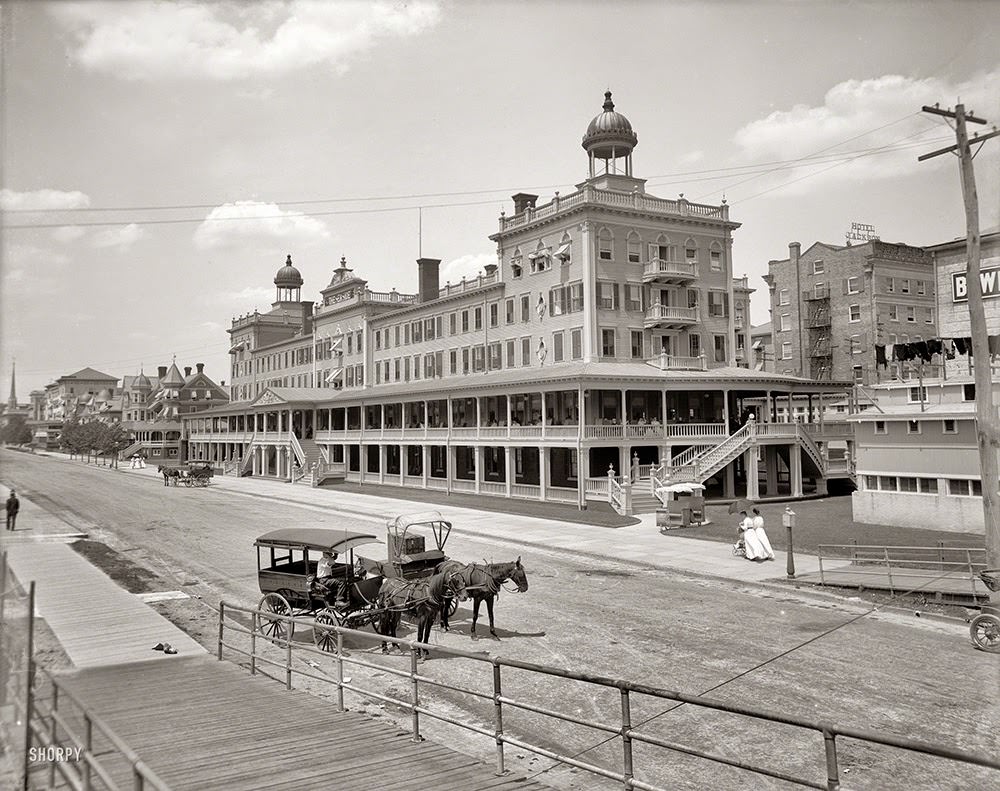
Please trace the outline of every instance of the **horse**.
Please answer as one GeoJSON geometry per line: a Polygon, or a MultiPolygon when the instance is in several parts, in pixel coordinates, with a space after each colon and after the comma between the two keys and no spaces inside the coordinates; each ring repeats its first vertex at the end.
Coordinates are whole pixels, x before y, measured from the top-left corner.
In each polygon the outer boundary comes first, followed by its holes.
{"type": "MultiPolygon", "coordinates": [[[[466,598],[461,579],[456,575],[441,571],[430,577],[411,581],[398,578],[385,578],[378,593],[378,606],[385,612],[377,631],[384,636],[396,637],[396,631],[403,611],[412,612],[418,622],[417,641],[423,643],[429,642],[431,627],[435,617],[450,596],[458,596],[461,601],[466,598]]],[[[428,649],[418,649],[418,660],[430,655],[428,649]]],[[[383,642],[382,647],[383,653],[387,653],[387,644],[383,642]]]]}
{"type": "MultiPolygon", "coordinates": [[[[464,564],[455,560],[446,560],[436,567],[435,571],[458,575],[461,579],[466,591],[473,601],[473,616],[471,635],[473,639],[477,639],[476,628],[481,601],[486,601],[491,635],[496,637],[493,609],[494,600],[499,594],[500,588],[505,581],[510,580],[517,586],[517,592],[522,593],[527,591],[528,583],[525,570],[519,557],[514,562],[486,564],[464,564]]],[[[446,606],[442,610],[441,625],[446,631],[449,627],[446,606]]]]}
{"type": "Polygon", "coordinates": [[[177,486],[180,476],[180,471],[176,468],[159,465],[157,469],[164,479],[164,486],[170,486],[172,481],[174,486],[177,486]]]}

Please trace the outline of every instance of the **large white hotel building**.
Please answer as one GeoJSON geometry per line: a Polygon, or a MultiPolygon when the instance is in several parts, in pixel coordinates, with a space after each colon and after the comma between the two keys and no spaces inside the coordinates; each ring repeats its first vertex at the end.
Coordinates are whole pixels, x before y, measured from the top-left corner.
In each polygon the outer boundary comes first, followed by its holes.
{"type": "Polygon", "coordinates": [[[301,301],[302,278],[290,259],[275,275],[276,298],[271,311],[238,317],[231,325],[231,404],[184,418],[188,457],[211,460],[231,472],[291,480],[342,477],[352,481],[584,504],[588,498],[607,500],[609,469],[645,481],[652,465],[661,479],[705,481],[709,496],[800,494],[825,487],[827,477],[847,474],[828,460],[827,442],[845,439],[846,425],[822,425],[824,393],[842,396],[846,383],[820,382],[747,368],[750,292],[746,279],[733,276],[732,234],[738,227],[727,207],[651,196],[631,165],[637,138],[627,117],[615,111],[610,92],[583,138],[590,173],[574,192],[538,205],[536,195],[515,194],[512,214],[501,214],[496,232],[497,262],[473,280],[441,284],[437,259],[417,260],[418,293],[375,292],[342,259],[317,302],[301,301]],[[773,423],[777,400],[806,396],[811,407],[803,424],[773,423]],[[751,428],[743,429],[751,404],[765,404],[751,428]]]}

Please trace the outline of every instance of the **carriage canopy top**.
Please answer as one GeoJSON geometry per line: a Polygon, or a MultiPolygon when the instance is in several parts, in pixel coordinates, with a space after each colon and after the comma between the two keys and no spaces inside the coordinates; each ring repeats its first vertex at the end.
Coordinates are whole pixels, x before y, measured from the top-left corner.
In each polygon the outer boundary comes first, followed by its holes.
{"type": "Polygon", "coordinates": [[[255,546],[290,548],[295,549],[312,549],[320,551],[329,550],[344,553],[360,545],[382,542],[374,535],[329,528],[283,528],[266,533],[256,540],[255,546]]]}
{"type": "Polygon", "coordinates": [[[418,527],[422,526],[429,527],[440,524],[446,525],[450,531],[451,523],[443,517],[439,511],[433,510],[401,515],[396,517],[388,523],[388,527],[393,530],[400,533],[404,532],[410,527],[418,527]]]}

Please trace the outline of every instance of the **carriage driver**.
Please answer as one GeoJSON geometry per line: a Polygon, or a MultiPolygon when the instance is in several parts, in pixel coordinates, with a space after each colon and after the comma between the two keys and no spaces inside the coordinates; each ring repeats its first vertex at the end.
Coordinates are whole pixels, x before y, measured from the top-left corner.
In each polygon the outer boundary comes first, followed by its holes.
{"type": "Polygon", "coordinates": [[[317,565],[316,582],[322,585],[328,594],[334,592],[337,606],[343,607],[348,605],[344,576],[344,569],[336,561],[338,556],[337,552],[330,550],[325,550],[317,565]]]}

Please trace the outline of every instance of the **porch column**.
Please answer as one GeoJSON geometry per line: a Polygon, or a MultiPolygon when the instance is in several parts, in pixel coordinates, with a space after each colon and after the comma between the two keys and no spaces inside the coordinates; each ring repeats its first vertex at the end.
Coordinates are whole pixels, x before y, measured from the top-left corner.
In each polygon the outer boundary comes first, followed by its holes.
{"type": "Polygon", "coordinates": [[[386,456],[386,446],[381,442],[378,447],[379,449],[379,483],[382,484],[385,482],[386,456]]]}
{"type": "Polygon", "coordinates": [[[773,404],[771,391],[767,390],[766,393],[764,414],[757,417],[763,422],[776,422],[776,417],[773,413],[773,404]]]}
{"type": "MultiPolygon", "coordinates": [[[[359,443],[359,483],[364,485],[367,467],[367,446],[360,442],[359,443]]],[[[364,413],[362,409],[362,421],[361,425],[364,426],[364,413]]]]}
{"type": "Polygon", "coordinates": [[[811,393],[807,397],[807,404],[808,402],[807,413],[808,423],[812,423],[814,419],[813,412],[813,397],[811,393]]]}
{"type": "Polygon", "coordinates": [[[275,446],[275,477],[281,480],[282,474],[282,454],[280,446],[275,446]]]}
{"type": "MultiPolygon", "coordinates": [[[[479,495],[481,488],[483,466],[483,446],[479,445],[474,445],[474,492],[479,495]]],[[[477,399],[477,418],[478,416],[478,397],[477,399]]]]}
{"type": "Polygon", "coordinates": [[[723,420],[725,427],[726,436],[730,434],[730,425],[731,427],[729,404],[728,399],[729,391],[724,389],[722,392],[723,394],[723,420]]]}
{"type": "Polygon", "coordinates": [[[540,465],[539,469],[540,501],[546,501],[547,497],[547,490],[549,478],[550,449],[543,445],[540,450],[540,465]]]}
{"type": "Polygon", "coordinates": [[[661,391],[661,408],[662,410],[660,420],[664,433],[664,438],[666,435],[666,428],[668,415],[667,414],[667,392],[665,389],[661,391]]]}
{"type": "Polygon", "coordinates": [[[422,486],[424,489],[428,488],[428,482],[430,463],[430,447],[425,444],[422,447],[423,460],[422,467],[422,486]]]}
{"type": "Polygon", "coordinates": [[[546,418],[546,395],[544,391],[540,392],[541,400],[541,436],[544,441],[545,436],[546,418]]]}
{"type": "Polygon", "coordinates": [[[824,414],[823,395],[821,391],[818,395],[819,418],[818,420],[820,433],[822,434],[824,431],[824,414]]]}
{"type": "Polygon", "coordinates": [[[457,453],[455,447],[449,443],[446,449],[446,462],[447,466],[446,475],[446,487],[449,494],[452,490],[452,485],[457,467],[456,460],[457,453]]]}
{"type": "Polygon", "coordinates": [[[577,487],[578,503],[578,508],[583,511],[586,506],[586,483],[589,476],[589,462],[583,448],[579,447],[573,450],[577,454],[577,471],[578,483],[577,487]]]}
{"type": "Polygon", "coordinates": [[[788,422],[790,423],[794,422],[794,417],[792,401],[792,394],[790,391],[787,395],[787,402],[788,422]]]}
{"type": "Polygon", "coordinates": [[[803,493],[801,450],[799,445],[796,443],[789,446],[790,460],[791,496],[796,497],[801,497],[803,493]]]}
{"type": "Polygon", "coordinates": [[[403,445],[399,445],[400,463],[400,478],[399,482],[400,486],[405,485],[405,479],[408,474],[408,446],[403,445]]]}
{"type": "Polygon", "coordinates": [[[724,497],[731,499],[736,497],[736,487],[735,462],[732,462],[724,468],[723,489],[724,497]]]}
{"type": "Polygon", "coordinates": [[[777,467],[778,459],[777,446],[765,446],[765,465],[766,487],[766,493],[768,497],[774,497],[778,492],[777,488],[778,482],[777,467]]]}
{"type": "Polygon", "coordinates": [[[505,493],[507,498],[512,497],[512,484],[514,476],[513,448],[509,445],[504,448],[505,476],[505,493]]]}
{"type": "Polygon", "coordinates": [[[510,436],[510,431],[512,415],[511,406],[511,398],[509,394],[505,395],[506,407],[506,433],[509,438],[510,436]]]}
{"type": "MultiPolygon", "coordinates": [[[[626,420],[626,411],[627,407],[626,400],[626,395],[627,391],[624,389],[620,389],[620,424],[624,427],[626,420]]],[[[623,427],[623,438],[625,434],[623,427]]]]}
{"type": "Polygon", "coordinates": [[[744,455],[746,474],[747,478],[746,497],[751,500],[755,500],[759,499],[757,445],[754,445],[746,451],[744,455]]]}
{"type": "Polygon", "coordinates": [[[293,454],[291,446],[286,447],[284,452],[285,456],[286,472],[285,476],[289,482],[293,482],[293,454]]]}

